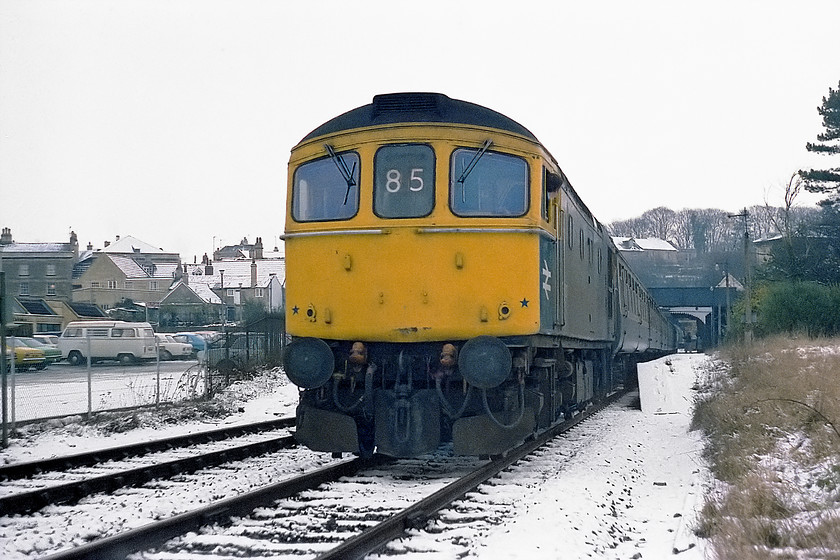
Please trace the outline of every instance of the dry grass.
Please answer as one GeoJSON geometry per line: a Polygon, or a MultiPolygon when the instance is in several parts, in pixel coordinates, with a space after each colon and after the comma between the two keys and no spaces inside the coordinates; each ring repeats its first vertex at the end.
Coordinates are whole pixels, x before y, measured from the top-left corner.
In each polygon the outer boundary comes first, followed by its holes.
{"type": "Polygon", "coordinates": [[[731,347],[720,354],[727,367],[719,369],[710,380],[704,397],[696,404],[693,426],[708,434],[706,455],[718,485],[709,497],[699,520],[697,532],[709,538],[715,555],[722,559],[840,558],[840,340],[815,340],[779,337],[759,341],[749,347],[731,347]]]}

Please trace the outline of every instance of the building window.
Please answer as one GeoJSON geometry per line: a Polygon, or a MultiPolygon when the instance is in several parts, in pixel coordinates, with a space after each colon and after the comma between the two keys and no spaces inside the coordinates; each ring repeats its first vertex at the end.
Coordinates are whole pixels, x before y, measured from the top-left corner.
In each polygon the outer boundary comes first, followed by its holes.
{"type": "Polygon", "coordinates": [[[150,281],[149,284],[149,289],[152,290],[157,290],[158,288],[158,282],[156,281],[150,281]]]}
{"type": "Polygon", "coordinates": [[[260,298],[264,297],[264,292],[263,288],[255,288],[254,291],[254,297],[256,298],[260,298]]]}
{"type": "Polygon", "coordinates": [[[53,264],[47,264],[46,267],[46,275],[49,276],[55,276],[56,274],[56,266],[53,264]]]}
{"type": "Polygon", "coordinates": [[[124,284],[124,288],[127,289],[132,289],[133,287],[133,282],[129,281],[125,281],[124,284]]]}
{"type": "Polygon", "coordinates": [[[96,281],[91,281],[91,283],[90,287],[93,288],[100,288],[101,286],[100,282],[96,281]]]}
{"type": "Polygon", "coordinates": [[[49,296],[55,296],[56,294],[56,288],[55,284],[49,284],[47,288],[47,290],[46,294],[49,296]]]}
{"type": "Polygon", "coordinates": [[[117,281],[115,280],[108,280],[107,283],[107,288],[110,289],[117,289],[117,281]]]}
{"type": "Polygon", "coordinates": [[[227,297],[234,297],[235,295],[236,290],[234,289],[227,289],[227,297]]]}
{"type": "Polygon", "coordinates": [[[19,295],[24,296],[28,296],[30,295],[29,284],[28,282],[20,282],[19,285],[19,295]]]}
{"type": "Polygon", "coordinates": [[[19,276],[24,277],[25,277],[29,276],[30,272],[29,271],[29,265],[27,264],[20,264],[19,267],[19,276]]]}

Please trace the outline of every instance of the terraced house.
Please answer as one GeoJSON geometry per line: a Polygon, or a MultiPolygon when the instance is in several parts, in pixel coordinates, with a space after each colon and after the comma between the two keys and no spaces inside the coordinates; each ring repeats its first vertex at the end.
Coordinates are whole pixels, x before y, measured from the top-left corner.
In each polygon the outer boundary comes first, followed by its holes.
{"type": "Polygon", "coordinates": [[[80,258],[78,239],[75,232],[70,232],[69,242],[15,242],[10,228],[4,227],[0,236],[0,268],[5,274],[8,323],[15,325],[13,332],[21,336],[39,333],[59,333],[69,321],[87,318],[103,317],[103,312],[94,306],[74,302],[72,277],[73,271],[80,258]]]}
{"type": "Polygon", "coordinates": [[[124,305],[129,302],[143,306],[155,315],[162,299],[168,292],[172,283],[181,276],[180,255],[163,250],[131,236],[118,237],[115,242],[106,242],[103,249],[84,256],[74,268],[72,301],[94,304],[107,311],[124,305]]]}

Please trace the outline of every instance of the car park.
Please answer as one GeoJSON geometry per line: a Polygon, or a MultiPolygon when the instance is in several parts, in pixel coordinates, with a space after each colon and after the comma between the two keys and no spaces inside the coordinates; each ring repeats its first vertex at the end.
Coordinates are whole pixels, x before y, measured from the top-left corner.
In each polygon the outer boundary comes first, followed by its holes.
{"type": "Polygon", "coordinates": [[[190,343],[180,342],[175,339],[173,335],[158,333],[155,336],[157,345],[159,349],[159,355],[161,360],[185,359],[191,358],[193,354],[193,347],[190,343]]]}

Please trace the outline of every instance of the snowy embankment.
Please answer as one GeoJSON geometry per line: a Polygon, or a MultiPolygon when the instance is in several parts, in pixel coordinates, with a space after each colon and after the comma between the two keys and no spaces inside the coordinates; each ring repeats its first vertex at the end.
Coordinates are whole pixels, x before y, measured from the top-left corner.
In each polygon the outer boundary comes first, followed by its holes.
{"type": "MultiPolygon", "coordinates": [[[[699,434],[689,432],[695,382],[703,375],[709,359],[702,355],[681,354],[640,365],[642,411],[632,395],[507,471],[497,482],[468,497],[472,507],[496,513],[465,519],[456,508],[442,511],[440,518],[392,547],[396,549],[420,551],[424,558],[538,559],[573,558],[664,558],[678,554],[678,559],[702,559],[704,547],[691,532],[695,512],[701,507],[707,472],[701,461],[702,443],[699,434]]],[[[233,424],[292,415],[298,391],[276,372],[266,375],[258,388],[245,388],[231,398],[240,400],[234,407],[240,411],[210,425],[206,422],[187,422],[172,426],[160,421],[147,427],[116,434],[102,434],[92,427],[73,424],[46,429],[12,441],[11,447],[0,452],[0,462],[17,462],[111,446],[233,424]]],[[[212,487],[207,489],[207,500],[219,497],[212,487]]],[[[3,548],[14,550],[12,542],[3,548]]]]}

